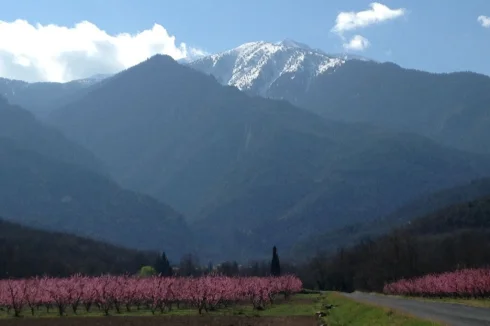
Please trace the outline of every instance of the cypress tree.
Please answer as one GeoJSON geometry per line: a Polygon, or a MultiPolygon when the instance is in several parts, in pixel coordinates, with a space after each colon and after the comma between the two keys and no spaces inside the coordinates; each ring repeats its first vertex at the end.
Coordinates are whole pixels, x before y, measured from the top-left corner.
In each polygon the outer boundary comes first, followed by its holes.
{"type": "Polygon", "coordinates": [[[165,277],[168,277],[173,275],[173,271],[169,261],[164,251],[162,253],[161,257],[159,257],[155,265],[155,269],[158,274],[165,277]]]}
{"type": "Polygon", "coordinates": [[[271,275],[274,276],[280,276],[281,274],[281,270],[280,266],[279,257],[277,253],[277,249],[274,245],[273,250],[273,255],[271,263],[271,275]]]}

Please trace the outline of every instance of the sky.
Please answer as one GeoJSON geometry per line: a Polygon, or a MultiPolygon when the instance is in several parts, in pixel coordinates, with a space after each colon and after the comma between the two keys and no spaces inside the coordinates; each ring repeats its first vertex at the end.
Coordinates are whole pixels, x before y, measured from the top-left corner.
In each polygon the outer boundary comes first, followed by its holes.
{"type": "Polygon", "coordinates": [[[0,0],[0,77],[33,81],[65,81],[88,77],[95,74],[116,72],[136,64],[157,53],[169,54],[176,59],[193,58],[230,49],[246,42],[261,40],[275,42],[288,38],[331,53],[353,53],[379,61],[392,61],[404,67],[436,72],[471,71],[490,75],[490,0],[386,0],[377,2],[360,0],[187,0],[183,1],[149,0],[0,0]]]}

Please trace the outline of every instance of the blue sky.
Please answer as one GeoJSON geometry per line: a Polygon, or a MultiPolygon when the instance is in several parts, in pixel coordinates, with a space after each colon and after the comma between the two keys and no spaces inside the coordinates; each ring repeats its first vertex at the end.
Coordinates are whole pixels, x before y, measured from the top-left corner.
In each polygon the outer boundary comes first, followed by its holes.
{"type": "MultiPolygon", "coordinates": [[[[0,20],[10,22],[21,18],[32,24],[53,25],[72,27],[77,23],[86,20],[112,35],[125,32],[134,34],[151,28],[156,23],[161,25],[175,38],[177,43],[184,42],[188,45],[211,53],[225,50],[249,41],[263,40],[274,41],[290,38],[330,52],[344,52],[340,36],[331,31],[340,12],[357,12],[369,9],[372,1],[354,0],[303,0],[299,1],[283,0],[187,0],[183,1],[147,0],[132,1],[126,0],[14,0],[0,0],[1,15],[0,20]]],[[[353,31],[344,33],[346,38],[359,34],[369,41],[370,47],[357,54],[383,61],[393,61],[403,66],[437,72],[468,70],[484,73],[490,76],[490,28],[485,28],[476,20],[480,16],[490,16],[490,0],[471,0],[467,1],[445,0],[418,0],[414,1],[386,0],[380,2],[392,9],[405,8],[403,16],[353,31]]]]}

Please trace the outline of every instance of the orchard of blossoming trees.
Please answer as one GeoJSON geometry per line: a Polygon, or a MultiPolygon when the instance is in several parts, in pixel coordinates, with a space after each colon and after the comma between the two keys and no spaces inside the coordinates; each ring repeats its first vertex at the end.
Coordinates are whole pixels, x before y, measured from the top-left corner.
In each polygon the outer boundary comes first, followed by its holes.
{"type": "Polygon", "coordinates": [[[98,310],[105,314],[129,312],[133,309],[149,309],[154,315],[157,311],[163,313],[177,307],[196,308],[200,313],[234,305],[248,302],[256,309],[262,309],[273,302],[276,296],[281,294],[287,297],[303,288],[300,280],[294,276],[289,276],[262,278],[251,277],[247,278],[234,278],[215,276],[211,276],[196,278],[172,278],[158,277],[144,278],[113,276],[92,277],[75,276],[68,278],[38,278],[19,280],[6,280],[0,281],[0,306],[13,316],[20,316],[27,311],[34,315],[39,309],[56,310],[61,317],[69,312],[76,314],[98,310]]]}
{"type": "Polygon", "coordinates": [[[384,293],[388,294],[431,297],[446,297],[469,298],[481,298],[490,296],[490,269],[467,269],[435,275],[428,275],[413,279],[402,280],[389,284],[384,287],[384,293]]]}

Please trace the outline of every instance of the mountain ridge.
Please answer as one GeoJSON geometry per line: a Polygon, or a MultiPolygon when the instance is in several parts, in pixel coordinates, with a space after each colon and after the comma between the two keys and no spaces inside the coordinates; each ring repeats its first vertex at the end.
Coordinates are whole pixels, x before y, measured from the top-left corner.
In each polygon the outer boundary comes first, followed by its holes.
{"type": "Polygon", "coordinates": [[[283,101],[272,100],[248,95],[234,87],[220,85],[215,78],[178,63],[166,56],[156,56],[113,77],[106,83],[92,92],[52,114],[49,120],[72,138],[80,142],[104,161],[118,182],[127,188],[151,194],[182,211],[191,220],[201,248],[226,257],[244,258],[264,252],[264,248],[275,244],[286,250],[295,240],[323,229],[341,227],[345,223],[384,215],[420,193],[427,193],[490,173],[490,163],[486,157],[455,150],[437,144],[425,137],[408,133],[398,133],[364,125],[341,123],[325,119],[316,114],[283,101]]]}
{"type": "MultiPolygon", "coordinates": [[[[421,134],[448,146],[467,151],[490,154],[490,149],[484,141],[490,137],[490,128],[489,110],[485,103],[490,103],[490,76],[471,72],[431,73],[414,69],[406,69],[394,63],[369,60],[361,60],[330,56],[332,64],[322,73],[315,73],[314,69],[306,69],[299,63],[295,69],[287,69],[288,60],[294,63],[302,62],[299,58],[310,50],[292,47],[288,52],[271,43],[256,42],[244,44],[234,49],[206,57],[189,64],[193,68],[216,77],[222,84],[233,85],[253,95],[258,95],[274,99],[282,99],[327,118],[347,122],[361,122],[384,128],[421,134]],[[266,43],[265,49],[255,51],[255,47],[259,47],[266,43]],[[242,60],[240,56],[250,56],[250,60],[242,60]]],[[[323,52],[316,52],[313,57],[305,61],[318,69],[320,62],[314,56],[327,60],[323,52]]]]}

